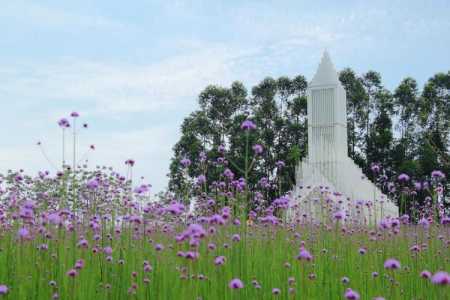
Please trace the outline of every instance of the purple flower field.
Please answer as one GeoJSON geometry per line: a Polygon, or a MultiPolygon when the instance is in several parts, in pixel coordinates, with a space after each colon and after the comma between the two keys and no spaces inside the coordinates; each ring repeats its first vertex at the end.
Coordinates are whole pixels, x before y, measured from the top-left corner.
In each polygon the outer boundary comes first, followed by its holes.
{"type": "MultiPolygon", "coordinates": [[[[439,197],[443,190],[440,182],[446,175],[436,170],[426,188],[429,195],[425,205],[410,214],[396,218],[385,216],[375,224],[370,224],[360,215],[337,209],[332,199],[340,198],[339,194],[324,187],[319,191],[323,213],[319,219],[295,208],[294,199],[288,194],[269,199],[246,184],[246,178],[236,178],[230,169],[223,167],[221,181],[214,184],[213,193],[206,193],[206,175],[198,176],[189,188],[195,191],[195,197],[175,196],[169,193],[159,199],[150,196],[150,183],[133,182],[133,166],[138,163],[131,159],[124,162],[127,168],[126,174],[120,174],[107,167],[100,167],[90,170],[77,160],[76,153],[66,162],[66,137],[73,138],[73,144],[77,144],[76,123],[79,113],[71,113],[71,119],[61,119],[58,123],[63,133],[63,154],[61,171],[52,173],[44,171],[29,176],[22,171],[10,171],[0,177],[0,299],[262,299],[450,299],[450,219],[439,197]]],[[[265,150],[263,144],[248,145],[253,157],[245,158],[245,174],[251,171],[252,161],[265,150]]],[[[389,182],[393,188],[415,187],[406,173],[389,182]]],[[[247,119],[240,128],[245,131],[257,130],[255,124],[247,119]]],[[[193,163],[188,157],[179,161],[185,169],[193,163]]],[[[358,200],[350,205],[358,212],[364,203],[358,200]]],[[[226,149],[217,149],[222,161],[226,160],[226,149]]],[[[285,165],[281,161],[276,164],[281,168],[285,165]]]]}

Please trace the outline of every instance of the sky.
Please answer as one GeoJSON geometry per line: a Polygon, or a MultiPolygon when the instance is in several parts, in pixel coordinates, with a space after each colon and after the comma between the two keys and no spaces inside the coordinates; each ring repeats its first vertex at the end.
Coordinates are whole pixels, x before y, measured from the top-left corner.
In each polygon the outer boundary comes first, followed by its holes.
{"type": "Polygon", "coordinates": [[[328,50],[338,70],[349,67],[360,73],[372,70],[380,72],[386,87],[393,90],[404,77],[413,76],[422,86],[433,74],[450,70],[450,0],[358,1],[264,1],[212,0],[198,1],[161,1],[139,0],[130,1],[94,0],[0,0],[0,172],[21,168],[32,175],[39,170],[56,171],[35,144],[40,141],[51,163],[57,166],[61,163],[61,131],[57,125],[58,119],[76,111],[81,115],[77,122],[90,124],[88,129],[79,131],[78,155],[82,157],[90,144],[95,144],[96,150],[88,154],[89,166],[104,165],[112,166],[119,172],[125,172],[124,160],[131,158],[136,160],[134,177],[144,176],[145,182],[153,185],[154,192],[164,189],[173,146],[180,136],[180,126],[184,117],[198,108],[197,97],[200,91],[210,84],[227,86],[237,79],[250,88],[265,77],[293,76],[301,74],[311,80],[324,49],[328,50]]]}

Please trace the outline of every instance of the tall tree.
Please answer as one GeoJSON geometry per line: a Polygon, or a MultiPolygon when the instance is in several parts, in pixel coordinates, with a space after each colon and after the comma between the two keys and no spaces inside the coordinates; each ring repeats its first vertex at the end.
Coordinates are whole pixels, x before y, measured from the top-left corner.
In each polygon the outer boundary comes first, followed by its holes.
{"type": "Polygon", "coordinates": [[[367,139],[366,157],[366,167],[365,165],[366,172],[370,177],[372,174],[369,170],[369,165],[367,162],[372,163],[378,163],[382,165],[387,172],[391,169],[391,153],[393,141],[392,122],[391,118],[393,111],[393,99],[391,93],[385,89],[381,89],[374,95],[373,114],[375,115],[374,120],[370,125],[369,132],[367,139]]]}
{"type": "MultiPolygon", "coordinates": [[[[241,82],[234,82],[229,89],[217,86],[208,86],[200,93],[199,98],[200,110],[193,113],[183,121],[181,128],[182,135],[179,141],[174,147],[174,155],[171,161],[169,178],[169,188],[177,193],[182,193],[185,185],[184,181],[186,173],[191,177],[196,177],[205,172],[200,166],[201,153],[203,152],[211,157],[217,154],[217,148],[222,144],[227,145],[229,138],[228,133],[234,125],[233,121],[237,116],[242,115],[247,107],[247,91],[241,82]],[[180,161],[185,158],[190,159],[193,163],[185,169],[180,165],[180,161]]],[[[216,179],[219,175],[216,168],[210,164],[207,169],[211,181],[216,179]]]]}
{"type": "Polygon", "coordinates": [[[367,95],[361,79],[355,74],[353,70],[347,68],[339,73],[339,78],[346,91],[347,99],[347,121],[348,143],[348,152],[350,157],[356,161],[361,162],[363,159],[362,147],[363,148],[364,137],[359,129],[365,126],[364,118],[365,114],[364,111],[367,100],[367,95]]]}
{"type": "Polygon", "coordinates": [[[376,108],[377,96],[382,88],[381,81],[381,75],[374,71],[369,71],[361,76],[361,80],[365,90],[365,96],[366,97],[362,98],[363,103],[363,107],[361,113],[361,119],[362,123],[360,129],[364,137],[362,149],[363,147],[365,154],[365,159],[367,159],[367,150],[369,141],[370,129],[371,124],[376,116],[376,108]]]}
{"type": "Polygon", "coordinates": [[[427,143],[431,146],[437,157],[437,163],[439,164],[436,168],[444,168],[446,172],[450,171],[450,159],[449,155],[450,137],[450,80],[450,71],[446,73],[439,73],[428,80],[424,87],[420,104],[420,114],[422,126],[424,131],[423,138],[427,139],[426,145],[427,143]]]}
{"type": "Polygon", "coordinates": [[[418,172],[417,154],[419,143],[417,134],[421,128],[418,124],[419,112],[419,100],[420,98],[417,83],[413,78],[408,77],[401,81],[401,82],[394,92],[394,110],[398,120],[395,128],[398,134],[392,153],[392,168],[401,173],[414,174],[418,172]]]}

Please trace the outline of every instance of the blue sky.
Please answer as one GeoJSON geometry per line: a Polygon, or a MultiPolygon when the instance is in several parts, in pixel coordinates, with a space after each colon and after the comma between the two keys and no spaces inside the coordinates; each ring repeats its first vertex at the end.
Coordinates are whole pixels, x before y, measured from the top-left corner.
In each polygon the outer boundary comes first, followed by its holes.
{"type": "Polygon", "coordinates": [[[184,117],[198,107],[196,96],[208,84],[228,85],[235,80],[241,80],[249,87],[266,76],[291,76],[302,74],[311,79],[324,48],[328,49],[337,68],[350,67],[361,73],[371,69],[381,72],[386,87],[394,88],[403,77],[412,76],[422,84],[435,73],[450,70],[450,1],[232,1],[124,1],[80,0],[74,1],[0,0],[0,13],[0,171],[22,168],[31,173],[41,169],[52,170],[35,145],[40,140],[53,161],[60,162],[60,132],[56,125],[57,120],[75,110],[81,112],[82,120],[90,123],[90,129],[81,133],[79,153],[93,143],[98,149],[88,157],[92,164],[107,164],[124,171],[123,162],[129,157],[137,160],[135,174],[143,175],[158,191],[165,186],[172,147],[179,137],[179,127],[184,117]]]}

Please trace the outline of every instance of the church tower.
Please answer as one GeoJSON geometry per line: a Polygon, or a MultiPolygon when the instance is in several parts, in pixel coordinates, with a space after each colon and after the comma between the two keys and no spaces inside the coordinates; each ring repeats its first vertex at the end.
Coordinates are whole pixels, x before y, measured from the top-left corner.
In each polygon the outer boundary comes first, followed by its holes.
{"type": "Polygon", "coordinates": [[[317,71],[307,89],[308,133],[308,156],[296,168],[296,186],[294,190],[294,210],[316,217],[319,211],[322,216],[324,206],[332,213],[336,211],[345,211],[348,216],[357,217],[368,222],[375,222],[386,216],[398,217],[398,208],[382,192],[377,186],[365,177],[362,171],[348,155],[347,140],[346,93],[338,78],[338,74],[326,50],[323,55],[317,71]],[[328,199],[323,199],[324,187],[329,195],[335,195],[337,191],[341,199],[335,199],[334,203],[328,199]],[[318,196],[322,197],[322,202],[317,201],[318,196]]]}
{"type": "Polygon", "coordinates": [[[347,133],[346,110],[346,96],[345,91],[338,78],[338,76],[327,51],[325,51],[317,71],[308,88],[308,146],[308,156],[311,162],[329,162],[342,161],[347,155],[347,133]]]}

